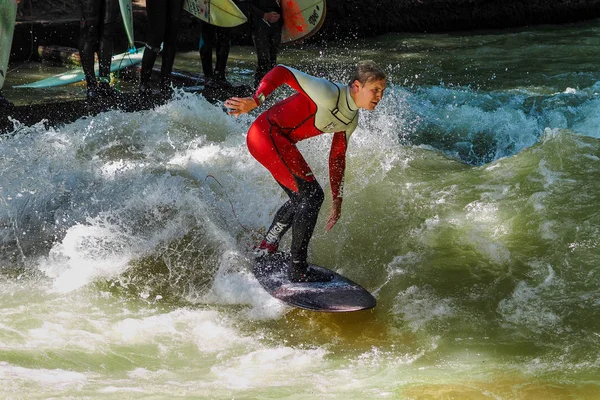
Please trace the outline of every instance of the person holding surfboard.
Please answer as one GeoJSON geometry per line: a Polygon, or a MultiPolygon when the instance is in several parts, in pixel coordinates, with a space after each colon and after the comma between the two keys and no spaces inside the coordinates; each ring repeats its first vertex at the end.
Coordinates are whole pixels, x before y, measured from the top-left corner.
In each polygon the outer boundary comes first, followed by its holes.
{"type": "Polygon", "coordinates": [[[283,22],[281,4],[281,0],[252,0],[251,6],[252,26],[252,35],[257,55],[257,66],[254,78],[254,85],[257,87],[262,78],[277,64],[277,58],[282,37],[283,22]]]}
{"type": "Polygon", "coordinates": [[[171,95],[171,77],[176,51],[177,37],[184,0],[146,0],[146,7],[148,22],[148,40],[142,62],[140,88],[139,90],[141,95],[148,95],[152,93],[151,82],[152,69],[158,54],[162,53],[160,92],[166,97],[171,95]],[[161,42],[163,46],[161,51],[161,42]]]}
{"type": "Polygon", "coordinates": [[[87,100],[97,100],[115,95],[115,91],[110,86],[110,69],[113,50],[114,36],[117,26],[119,14],[119,7],[118,0],[79,0],[81,16],[80,28],[79,49],[82,67],[85,74],[87,86],[87,100]],[[94,69],[96,51],[98,53],[99,65],[99,76],[97,80],[94,69]]]}
{"type": "Polygon", "coordinates": [[[270,227],[257,249],[257,257],[276,253],[281,237],[292,227],[290,280],[297,282],[324,281],[330,278],[308,268],[307,257],[308,247],[324,197],[323,191],[296,145],[299,141],[328,132],[335,132],[329,158],[330,183],[333,199],[330,215],[325,228],[328,232],[341,216],[345,155],[349,138],[358,124],[358,109],[374,110],[382,98],[386,85],[386,74],[371,60],[359,62],[348,85],[333,83],[325,79],[314,77],[290,67],[279,65],[270,71],[261,81],[253,97],[232,97],[225,102],[230,115],[237,116],[249,112],[263,104],[266,97],[281,85],[287,84],[298,92],[279,102],[261,114],[250,127],[247,137],[247,145],[254,158],[267,168],[290,198],[278,211],[270,227]]]}

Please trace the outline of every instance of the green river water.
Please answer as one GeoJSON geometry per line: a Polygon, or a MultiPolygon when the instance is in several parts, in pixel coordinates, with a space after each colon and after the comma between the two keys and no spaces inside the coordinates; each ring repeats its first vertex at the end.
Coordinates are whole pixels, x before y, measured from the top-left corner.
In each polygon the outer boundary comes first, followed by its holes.
{"type": "MultiPolygon", "coordinates": [[[[336,270],[369,289],[379,301],[374,310],[344,314],[323,314],[288,308],[267,295],[252,276],[249,250],[285,199],[279,187],[246,150],[245,133],[257,114],[234,119],[198,95],[180,92],[173,101],[153,110],[131,113],[112,111],[55,128],[15,126],[14,132],[0,139],[0,398],[14,399],[380,399],[599,399],[600,391],[600,20],[579,24],[460,34],[392,34],[365,40],[346,40],[321,46],[284,48],[278,61],[336,81],[347,81],[349,66],[359,59],[372,58],[385,68],[390,77],[384,99],[374,113],[364,113],[350,143],[342,219],[328,234],[323,231],[330,203],[329,189],[310,249],[310,260],[336,270]]],[[[83,97],[83,85],[33,92],[10,87],[65,70],[32,63],[12,66],[3,92],[17,104],[83,97]]],[[[332,136],[324,135],[299,144],[320,182],[327,186],[327,157],[332,136]]],[[[255,57],[250,47],[234,47],[229,61],[229,79],[236,83],[251,83],[255,57]]],[[[177,68],[200,72],[199,56],[196,52],[179,54],[177,68]]],[[[281,100],[286,90],[272,96],[281,100]]]]}

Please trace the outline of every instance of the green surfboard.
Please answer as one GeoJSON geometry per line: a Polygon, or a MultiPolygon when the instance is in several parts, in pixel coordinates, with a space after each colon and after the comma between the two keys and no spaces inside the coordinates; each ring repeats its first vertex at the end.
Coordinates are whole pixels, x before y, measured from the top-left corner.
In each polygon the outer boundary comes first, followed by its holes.
{"type": "MultiPolygon", "coordinates": [[[[80,82],[85,80],[85,75],[82,68],[79,68],[38,81],[23,85],[15,86],[15,88],[45,88],[61,86],[73,83],[80,82]]],[[[115,72],[142,62],[144,49],[140,48],[133,53],[127,52],[116,55],[112,57],[111,66],[111,72],[115,72]]],[[[96,62],[95,69],[96,74],[98,77],[99,68],[96,62]]]]}
{"type": "Polygon", "coordinates": [[[135,48],[134,40],[133,21],[133,15],[132,0],[119,0],[119,4],[127,37],[128,41],[128,45],[130,49],[135,48]]]}

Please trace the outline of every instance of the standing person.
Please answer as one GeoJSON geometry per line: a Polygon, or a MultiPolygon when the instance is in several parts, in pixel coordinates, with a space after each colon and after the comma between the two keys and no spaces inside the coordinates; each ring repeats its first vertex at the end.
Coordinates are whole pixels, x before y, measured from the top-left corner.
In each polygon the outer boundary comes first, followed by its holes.
{"type": "Polygon", "coordinates": [[[349,138],[357,126],[359,109],[373,110],[382,98],[386,85],[386,74],[372,61],[361,61],[357,65],[353,76],[348,85],[333,83],[325,79],[314,77],[292,68],[280,65],[271,70],[261,81],[253,97],[242,98],[232,97],[224,103],[231,115],[238,116],[259,107],[268,95],[281,85],[287,84],[298,92],[274,105],[259,116],[249,129],[247,136],[248,149],[255,159],[268,169],[289,197],[288,201],[278,210],[272,223],[257,250],[257,256],[272,254],[277,251],[280,239],[292,227],[290,280],[295,281],[321,281],[331,279],[307,267],[307,250],[324,196],[323,191],[296,145],[299,141],[328,132],[335,132],[329,156],[329,175],[333,200],[329,218],[326,224],[326,231],[330,230],[341,216],[345,155],[349,138]]]}
{"type": "Polygon", "coordinates": [[[12,42],[18,6],[19,6],[20,0],[6,3],[0,6],[0,14],[2,17],[2,23],[0,26],[0,39],[3,39],[0,43],[0,108],[12,108],[13,104],[2,95],[2,90],[7,73],[7,69],[10,56],[10,51],[12,46],[12,42]]]}
{"type": "Polygon", "coordinates": [[[257,66],[254,78],[254,84],[256,88],[264,75],[276,66],[278,53],[282,35],[283,22],[281,6],[281,0],[252,0],[251,6],[252,18],[252,35],[257,55],[257,66]]]}
{"type": "Polygon", "coordinates": [[[226,80],[225,73],[230,47],[230,36],[231,28],[224,27],[220,27],[213,25],[201,20],[201,37],[199,46],[199,50],[203,71],[205,78],[205,84],[208,86],[228,88],[232,85],[226,80]],[[213,71],[212,56],[213,48],[215,48],[216,54],[216,63],[213,71]]]}
{"type": "Polygon", "coordinates": [[[96,100],[112,96],[117,93],[110,87],[110,71],[114,42],[114,37],[120,13],[119,9],[118,0],[79,0],[81,15],[79,49],[82,67],[85,74],[87,86],[87,100],[96,100]],[[99,76],[97,80],[94,69],[95,59],[95,53],[98,53],[99,67],[99,76]]]}
{"type": "Polygon", "coordinates": [[[181,15],[183,7],[183,0],[146,0],[146,7],[148,22],[148,42],[143,56],[141,73],[140,92],[144,96],[152,93],[151,82],[152,69],[158,53],[162,53],[160,90],[164,96],[171,96],[171,77],[176,51],[177,38],[181,15]],[[160,47],[162,42],[163,46],[161,51],[160,47]]]}

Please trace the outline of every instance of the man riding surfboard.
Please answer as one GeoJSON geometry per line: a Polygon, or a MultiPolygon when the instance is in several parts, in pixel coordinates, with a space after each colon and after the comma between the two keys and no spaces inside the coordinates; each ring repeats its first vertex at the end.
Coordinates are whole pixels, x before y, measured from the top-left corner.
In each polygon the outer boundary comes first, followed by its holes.
{"type": "Polygon", "coordinates": [[[250,153],[264,166],[268,169],[290,198],[276,213],[274,220],[257,250],[258,255],[268,255],[276,252],[281,238],[292,227],[290,280],[298,282],[323,281],[330,278],[308,268],[307,257],[308,247],[324,197],[323,190],[315,178],[310,168],[296,146],[299,141],[328,132],[334,132],[329,161],[330,182],[333,200],[329,218],[326,225],[326,231],[330,230],[341,216],[345,155],[349,138],[357,126],[359,109],[373,110],[382,98],[386,85],[386,74],[372,61],[362,61],[357,64],[354,74],[348,85],[333,83],[325,79],[312,76],[290,67],[279,65],[272,69],[261,81],[253,97],[240,98],[233,97],[224,102],[231,115],[238,116],[259,107],[277,87],[287,84],[298,92],[279,102],[261,114],[250,127],[247,137],[247,143],[250,153]]]}

